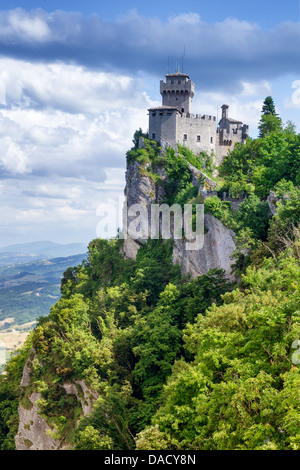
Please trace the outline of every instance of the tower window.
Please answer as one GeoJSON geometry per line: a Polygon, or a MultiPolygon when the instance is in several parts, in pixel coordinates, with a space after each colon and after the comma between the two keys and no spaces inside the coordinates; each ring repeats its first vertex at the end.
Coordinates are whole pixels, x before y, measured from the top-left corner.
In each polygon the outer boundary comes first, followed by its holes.
{"type": "Polygon", "coordinates": [[[186,141],[187,141],[187,134],[183,134],[183,140],[186,141]]]}
{"type": "Polygon", "coordinates": [[[211,143],[213,143],[213,137],[210,138],[211,143]]]}
{"type": "Polygon", "coordinates": [[[197,142],[201,142],[201,136],[199,135],[197,135],[197,142]]]}
{"type": "Polygon", "coordinates": [[[156,134],[154,133],[152,133],[152,139],[154,140],[156,136],[156,134]]]}

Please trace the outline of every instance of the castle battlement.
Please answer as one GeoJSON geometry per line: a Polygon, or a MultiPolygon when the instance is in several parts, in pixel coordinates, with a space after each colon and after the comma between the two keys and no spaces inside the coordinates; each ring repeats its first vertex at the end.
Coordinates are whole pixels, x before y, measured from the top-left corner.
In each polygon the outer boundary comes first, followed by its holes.
{"type": "Polygon", "coordinates": [[[205,150],[208,154],[214,153],[216,165],[220,163],[225,155],[233,148],[236,143],[244,143],[248,137],[249,131],[249,126],[240,121],[229,118],[228,108],[230,107],[226,104],[222,105],[222,117],[218,124],[215,116],[203,114],[192,114],[192,100],[194,96],[195,85],[190,79],[188,75],[178,71],[175,73],[166,75],[166,81],[160,80],[160,91],[162,98],[162,105],[154,108],[149,108],[149,138],[158,142],[166,142],[176,149],[178,144],[185,145],[191,149],[196,155],[205,150]]]}

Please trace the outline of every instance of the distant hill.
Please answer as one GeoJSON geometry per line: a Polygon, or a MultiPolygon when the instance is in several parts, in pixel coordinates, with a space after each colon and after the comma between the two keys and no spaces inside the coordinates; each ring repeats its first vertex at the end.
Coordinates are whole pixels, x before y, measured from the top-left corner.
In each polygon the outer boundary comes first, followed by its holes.
{"type": "Polygon", "coordinates": [[[20,325],[29,322],[33,322],[40,316],[48,315],[50,307],[60,298],[60,282],[64,272],[68,267],[80,265],[86,257],[85,253],[48,259],[45,258],[21,264],[14,264],[6,266],[0,266],[0,322],[8,318],[14,318],[14,325],[20,325]]]}
{"type": "Polygon", "coordinates": [[[83,243],[60,244],[47,241],[38,241],[24,244],[15,244],[0,248],[0,266],[6,266],[14,264],[19,264],[42,259],[47,259],[72,256],[76,255],[85,254],[87,251],[87,246],[83,243]]]}

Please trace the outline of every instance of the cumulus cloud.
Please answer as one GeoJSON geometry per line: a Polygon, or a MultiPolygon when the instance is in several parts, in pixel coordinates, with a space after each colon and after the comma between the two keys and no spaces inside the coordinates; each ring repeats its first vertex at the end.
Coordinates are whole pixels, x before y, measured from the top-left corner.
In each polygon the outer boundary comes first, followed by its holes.
{"type": "Polygon", "coordinates": [[[12,241],[46,239],[62,242],[83,240],[87,242],[97,236],[97,207],[112,200],[118,201],[124,190],[125,154],[132,145],[133,132],[140,126],[147,127],[147,110],[150,100],[140,87],[139,81],[125,75],[118,75],[104,72],[100,73],[82,66],[60,63],[32,63],[22,60],[0,58],[0,81],[3,93],[0,109],[0,186],[1,200],[0,215],[1,219],[0,244],[8,244],[12,241]]]}
{"type": "Polygon", "coordinates": [[[146,124],[146,110],[150,101],[144,93],[137,89],[137,84],[132,78],[87,70],[81,66],[62,64],[31,64],[27,62],[8,59],[0,59],[0,68],[6,72],[1,77],[2,87],[5,91],[5,102],[0,109],[0,175],[7,177],[7,173],[22,175],[30,174],[44,176],[54,175],[102,180],[105,175],[103,170],[107,167],[125,167],[125,152],[131,145],[132,136],[138,125],[146,124]]]}
{"type": "Polygon", "coordinates": [[[143,17],[133,10],[113,21],[105,21],[95,14],[87,18],[79,13],[58,11],[49,13],[39,9],[28,12],[20,9],[0,13],[0,46],[2,54],[34,60],[65,60],[78,64],[94,67],[101,67],[108,71],[121,71],[126,74],[142,70],[146,72],[159,74],[166,69],[168,57],[175,63],[176,59],[180,59],[185,46],[189,72],[204,87],[221,87],[231,89],[240,85],[241,80],[265,80],[289,73],[299,73],[300,67],[298,56],[300,44],[300,32],[298,23],[285,22],[272,30],[264,31],[256,24],[227,17],[223,22],[205,23],[197,13],[189,13],[169,18],[166,23],[159,19],[143,17]]]}

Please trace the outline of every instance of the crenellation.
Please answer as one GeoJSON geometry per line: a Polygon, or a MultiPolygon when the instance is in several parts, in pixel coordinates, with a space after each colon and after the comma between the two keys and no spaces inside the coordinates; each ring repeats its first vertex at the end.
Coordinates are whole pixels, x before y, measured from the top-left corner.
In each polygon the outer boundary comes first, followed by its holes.
{"type": "Polygon", "coordinates": [[[166,82],[160,80],[160,91],[162,98],[162,105],[155,108],[149,108],[149,137],[154,140],[166,143],[176,149],[178,144],[189,146],[194,153],[198,154],[203,151],[214,154],[216,165],[220,163],[229,150],[233,149],[235,143],[244,143],[248,137],[249,133],[249,126],[239,121],[229,118],[229,105],[225,104],[221,106],[222,112],[222,117],[218,124],[216,116],[205,114],[192,114],[192,100],[194,96],[195,86],[187,74],[178,72],[166,75],[166,82]]]}

